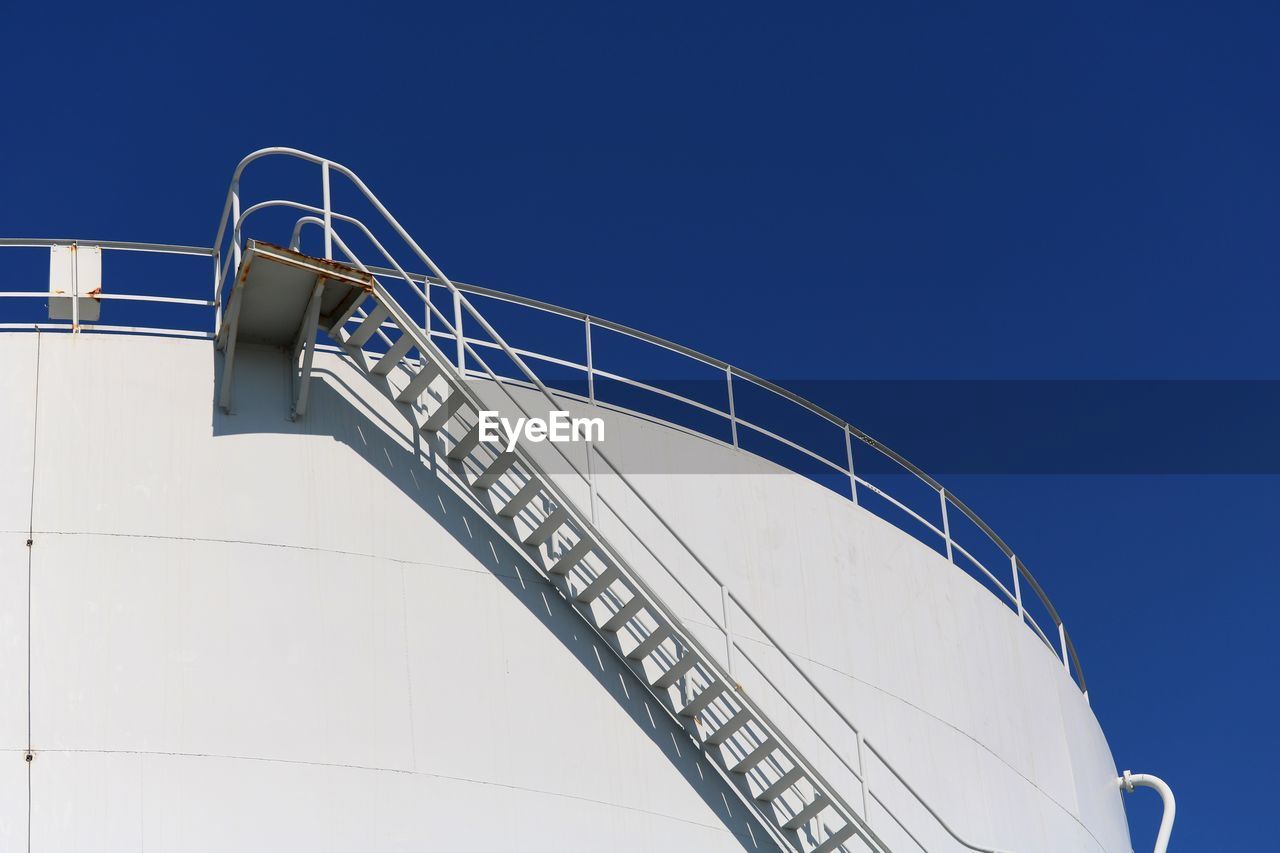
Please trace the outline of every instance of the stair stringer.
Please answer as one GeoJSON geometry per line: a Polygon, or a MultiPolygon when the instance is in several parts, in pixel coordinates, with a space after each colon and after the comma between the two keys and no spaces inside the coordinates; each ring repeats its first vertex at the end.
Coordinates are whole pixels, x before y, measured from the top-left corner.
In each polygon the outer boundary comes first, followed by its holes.
{"type": "MultiPolygon", "coordinates": [[[[872,852],[888,849],[863,819],[734,680],[721,660],[699,641],[590,520],[590,516],[544,470],[520,442],[510,456],[462,433],[468,411],[476,413],[487,406],[454,365],[375,277],[373,289],[375,332],[389,325],[408,338],[426,361],[417,366],[396,356],[395,364],[370,365],[361,347],[346,345],[345,323],[364,321],[357,303],[328,331],[382,393],[411,408],[424,401],[427,419],[419,428],[428,433],[456,423],[452,456],[456,473],[484,498],[492,514],[512,519],[513,530],[526,529],[523,543],[533,562],[594,632],[639,679],[780,842],[799,851],[845,849],[845,841],[855,837],[872,852]],[[418,397],[403,394],[423,370],[437,374],[418,397]],[[439,401],[426,388],[442,379],[446,391],[439,401]],[[387,381],[391,373],[410,377],[399,391],[387,381]],[[495,461],[506,467],[495,476],[484,477],[495,461]]],[[[530,414],[485,365],[491,379],[523,413],[530,414]]],[[[373,335],[357,331],[361,345],[373,335]]]]}

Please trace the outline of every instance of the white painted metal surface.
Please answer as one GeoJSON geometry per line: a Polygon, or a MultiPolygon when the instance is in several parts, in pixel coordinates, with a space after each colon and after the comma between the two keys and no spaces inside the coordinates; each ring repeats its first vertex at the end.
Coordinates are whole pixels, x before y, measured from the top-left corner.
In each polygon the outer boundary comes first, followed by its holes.
{"type": "MultiPolygon", "coordinates": [[[[456,353],[456,366],[478,377],[486,372],[465,367],[464,349],[471,347],[476,353],[501,349],[493,340],[452,333],[431,325],[432,302],[452,305],[452,323],[444,322],[449,329],[462,329],[467,294],[516,306],[535,314],[550,314],[583,323],[586,351],[581,362],[516,347],[513,351],[523,361],[583,371],[589,402],[596,403],[594,391],[596,377],[638,388],[704,413],[727,419],[734,447],[740,428],[802,454],[808,461],[838,472],[849,480],[849,498],[857,504],[859,487],[882,498],[894,521],[927,541],[939,536],[946,554],[958,567],[984,580],[1048,647],[1055,650],[1087,696],[1082,667],[1061,617],[1026,566],[980,517],[922,470],[861,430],[775,384],[700,352],[623,325],[527,298],[482,287],[452,282],[430,274],[408,273],[397,265],[396,269],[369,266],[389,287],[402,278],[412,294],[426,299],[424,327],[438,344],[449,338],[456,353]],[[719,408],[593,365],[590,359],[592,327],[627,336],[659,352],[673,353],[725,372],[729,405],[719,408]],[[846,444],[843,466],[814,450],[762,425],[739,417],[732,407],[734,379],[776,395],[801,411],[812,414],[838,427],[846,444]],[[853,446],[885,458],[936,492],[941,513],[935,522],[873,482],[855,473],[853,446]],[[1009,560],[1010,583],[999,579],[1004,571],[981,556],[972,541],[962,545],[951,533],[949,516],[953,511],[968,519],[985,539],[1009,560]],[[1034,598],[1024,599],[1021,588],[1025,579],[1034,598]],[[1028,608],[1037,604],[1039,618],[1028,608]],[[1048,632],[1040,625],[1047,618],[1048,632]]],[[[375,246],[385,253],[366,225],[353,217],[283,199],[260,202],[240,213],[239,178],[247,164],[271,155],[298,156],[321,164],[326,200],[330,162],[292,149],[264,149],[245,158],[237,168],[214,248],[123,242],[0,238],[0,247],[49,247],[52,252],[75,243],[95,245],[111,251],[213,257],[214,300],[133,294],[102,294],[101,299],[213,308],[212,329],[221,330],[225,287],[232,263],[239,263],[243,248],[239,227],[253,213],[279,206],[309,213],[298,219],[289,245],[296,247],[305,224],[324,226],[326,255],[332,254],[334,221],[348,224],[371,238],[375,246]],[[234,216],[236,228],[225,228],[234,216]]],[[[215,337],[207,330],[96,323],[78,328],[92,331],[189,337],[215,337]]],[[[0,323],[0,330],[70,331],[72,324],[0,323]]],[[[0,291],[0,300],[49,298],[45,291],[0,291]]],[[[496,374],[515,384],[529,384],[525,373],[497,367],[496,374]]],[[[390,217],[374,198],[380,216],[390,217]]],[[[653,420],[662,420],[649,413],[638,411],[653,420]]],[[[365,194],[368,189],[351,176],[365,194]]]]}
{"type": "MultiPolygon", "coordinates": [[[[278,764],[366,773],[351,809],[316,794],[312,770],[298,770],[302,790],[280,793],[304,803],[323,803],[308,822],[301,805],[257,810],[245,800],[226,801],[258,835],[246,845],[225,833],[209,846],[281,847],[309,843],[307,833],[335,849],[396,849],[431,844],[499,849],[513,842],[431,825],[430,842],[415,834],[408,807],[403,815],[384,802],[385,774],[454,778],[421,760],[414,728],[408,753],[402,740],[382,747],[384,715],[415,717],[413,697],[444,692],[457,706],[472,707],[494,683],[519,685],[505,693],[507,709],[488,707],[483,722],[516,727],[512,719],[568,693],[574,707],[590,706],[587,691],[611,695],[616,681],[629,702],[631,723],[646,719],[650,746],[671,741],[678,784],[659,780],[663,772],[634,779],[641,786],[665,790],[673,801],[693,797],[710,811],[691,818],[676,808],[656,821],[674,819],[703,827],[717,840],[670,842],[665,829],[619,830],[625,819],[603,816],[596,827],[588,817],[580,845],[575,837],[512,829],[525,849],[647,849],[652,845],[684,850],[771,844],[769,830],[696,755],[699,726],[693,737],[644,696],[644,683],[571,629],[572,611],[537,573],[520,569],[520,548],[505,547],[465,484],[404,416],[405,408],[376,393],[346,359],[310,348],[316,378],[310,413],[297,424],[279,420],[297,389],[279,388],[281,356],[250,347],[245,411],[230,417],[211,410],[217,361],[208,352],[209,343],[119,337],[0,336],[0,344],[32,340],[36,351],[65,368],[88,355],[96,367],[130,376],[118,400],[87,417],[120,437],[108,474],[92,472],[87,490],[67,476],[81,463],[75,451],[44,460],[40,440],[48,429],[55,447],[67,444],[58,427],[31,422],[27,436],[20,415],[5,411],[0,428],[19,445],[31,438],[27,498],[20,489],[0,490],[0,527],[22,533],[23,503],[35,541],[30,551],[32,712],[18,706],[0,711],[1,749],[35,749],[28,768],[33,786],[46,756],[76,766],[53,787],[71,793],[47,802],[45,814],[104,815],[119,804],[99,802],[85,787],[120,790],[128,806],[159,817],[138,822],[151,847],[190,849],[202,816],[164,792],[121,781],[121,767],[138,769],[139,780],[171,759],[214,759],[226,766],[215,773],[208,764],[193,773],[191,790],[218,792],[217,772],[240,789],[245,766],[278,764]],[[515,667],[509,657],[500,670],[473,656],[487,647],[475,631],[516,631],[490,605],[471,609],[450,597],[420,601],[418,616],[449,627],[441,643],[451,667],[415,678],[411,662],[429,651],[418,644],[404,615],[400,634],[368,646],[368,634],[249,624],[272,614],[316,615],[287,597],[310,591],[313,603],[347,598],[366,626],[381,625],[394,601],[369,609],[351,593],[387,558],[401,569],[401,614],[414,600],[404,579],[407,566],[439,566],[422,549],[454,555],[445,566],[479,575],[516,577],[522,590],[538,590],[535,602],[561,630],[551,627],[560,646],[541,647],[515,667]],[[37,579],[101,563],[107,573],[53,584],[50,611],[81,608],[85,633],[110,640],[102,649],[71,627],[64,647],[57,637],[37,636],[37,579]],[[142,671],[171,673],[173,661],[155,656],[183,644],[147,650],[144,637],[185,636],[188,629],[225,639],[180,658],[191,666],[187,676],[157,687],[140,674],[130,681],[101,673],[122,673],[139,657],[142,671]],[[381,672],[369,656],[387,647],[403,652],[407,678],[384,696],[380,680],[372,692],[400,710],[370,711],[326,678],[327,662],[351,690],[369,689],[368,674],[381,672]],[[529,675],[547,656],[593,662],[601,674],[581,690],[529,675]],[[217,624],[200,628],[204,612],[188,602],[180,618],[148,624],[155,607],[183,601],[163,567],[184,567],[181,575],[211,602],[208,615],[217,624]],[[344,821],[390,815],[391,834],[359,845],[343,836],[344,821]],[[97,538],[130,544],[113,558],[111,547],[98,542],[79,550],[41,551],[43,537],[97,538]],[[75,687],[78,676],[96,700],[79,704],[56,692],[35,701],[43,665],[70,697],[88,695],[75,687]],[[216,750],[173,747],[189,726],[205,735],[208,727],[226,736],[216,750]],[[289,649],[270,674],[253,677],[252,648],[289,649]],[[177,410],[142,400],[159,379],[165,388],[183,386],[177,410]],[[41,486],[77,493],[60,510],[40,504],[41,486]],[[94,587],[135,571],[145,574],[125,599],[122,590],[94,587]],[[10,747],[10,723],[32,723],[28,745],[10,747]],[[140,624],[90,618],[94,612],[135,614],[140,624]],[[208,709],[193,712],[183,695],[188,686],[208,702],[208,709]],[[206,572],[225,579],[227,595],[208,594],[206,572]],[[316,717],[296,731],[274,732],[290,720],[316,717]],[[112,710],[121,690],[137,690],[121,712],[112,710]],[[226,673],[247,665],[250,676],[243,684],[226,673]],[[204,553],[235,546],[246,553],[224,552],[214,561],[204,553]],[[400,498],[367,500],[386,491],[388,481],[400,498]],[[146,494],[133,500],[114,495],[141,487],[146,494]],[[68,747],[59,732],[74,732],[80,747],[68,747]],[[71,519],[44,530],[36,519],[71,519]],[[82,758],[95,755],[99,770],[85,770],[82,758]],[[164,540],[170,552],[152,552],[153,540],[164,540]],[[187,431],[204,413],[204,433],[187,431]],[[207,527],[205,536],[171,531],[207,527]],[[207,677],[217,701],[202,693],[207,677]],[[322,725],[335,712],[346,722],[322,725]],[[258,570],[235,575],[248,561],[258,570]],[[120,631],[138,631],[112,645],[120,631]],[[82,657],[97,660],[98,668],[84,666],[82,657]]],[[[733,677],[814,765],[880,825],[904,830],[883,849],[954,849],[958,837],[1012,850],[1127,850],[1114,765],[1092,714],[1066,628],[1020,560],[960,502],[904,460],[838,420],[843,437],[855,437],[937,489],[941,518],[936,526],[919,518],[945,545],[944,557],[855,505],[859,486],[875,487],[855,474],[850,444],[845,469],[853,503],[734,448],[740,429],[769,434],[734,411],[734,379],[787,393],[723,364],[732,440],[724,445],[609,408],[590,410],[614,419],[625,438],[582,458],[581,471],[562,466],[552,479],[580,505],[705,649],[721,649],[710,663],[731,668],[733,677]],[[628,455],[722,453],[734,477],[623,477],[628,455]],[[974,521],[1011,559],[1012,583],[1008,587],[952,538],[948,506],[974,521]],[[1008,610],[951,565],[959,553],[1005,592],[1008,610]],[[1049,610],[1054,636],[1045,633],[1023,604],[1020,576],[1049,610]]],[[[614,725],[566,731],[558,760],[534,750],[524,755],[524,739],[505,741],[515,753],[490,758],[488,727],[448,719],[463,759],[491,771],[479,784],[520,787],[503,779],[537,777],[527,790],[538,794],[564,795],[545,786],[545,773],[563,769],[565,753],[614,781],[634,774],[629,761],[620,766],[597,745],[619,737],[614,725]]],[[[476,376],[485,348],[505,348],[523,370],[523,357],[566,363],[543,355],[511,350],[491,328],[482,339],[459,333],[465,316],[485,326],[464,293],[493,293],[447,281],[406,234],[399,234],[428,266],[429,276],[409,274],[388,254],[390,273],[423,298],[432,335],[456,348],[457,364],[476,376]]],[[[362,222],[328,209],[330,171],[342,173],[368,192],[346,169],[304,154],[321,165],[325,193],[323,210],[277,200],[241,211],[237,179],[228,198],[223,224],[230,223],[230,244],[221,232],[213,251],[114,243],[106,248],[213,254],[216,298],[166,300],[215,307],[215,329],[221,321],[222,282],[241,256],[243,222],[253,211],[281,204],[300,209],[324,228],[325,254],[348,249],[331,227],[335,223],[365,229],[362,222]]],[[[626,381],[592,364],[591,327],[611,325],[646,342],[680,352],[681,347],[583,315],[588,396],[574,404],[590,406],[596,377],[626,381]]],[[[96,837],[92,821],[39,820],[40,800],[33,793],[31,825],[66,843],[96,837]]],[[[0,646],[0,672],[19,666],[26,645],[19,633],[0,646]]],[[[648,814],[628,784],[600,808],[648,814]]],[[[525,406],[540,404],[537,393],[519,391],[519,384],[538,386],[537,375],[500,376],[525,406]]],[[[0,564],[5,592],[27,592],[22,565],[0,564]]],[[[490,795],[458,794],[477,815],[504,806],[490,795]]],[[[64,392],[36,391],[33,359],[28,394],[40,413],[64,392]]],[[[478,383],[477,392],[504,408],[514,403],[492,383],[478,383]]],[[[17,838],[25,823],[0,811],[0,837],[17,838]]],[[[115,836],[105,849],[131,849],[142,835],[115,836]]],[[[27,774],[0,775],[0,792],[21,787],[27,774]]],[[[519,297],[512,304],[572,315],[519,297]]],[[[555,808],[530,810],[562,826],[555,808]]],[[[527,605],[510,618],[517,621],[541,610],[527,605]]],[[[65,379],[73,384],[103,381],[102,375],[65,379]]],[[[24,352],[4,362],[21,372],[24,352]]],[[[799,840],[802,848],[820,846],[822,837],[799,840]]],[[[369,193],[371,203],[399,231],[399,227],[369,193]]],[[[421,587],[423,597],[437,591],[434,582],[421,587]]],[[[397,372],[400,353],[386,361],[397,372]]]]}
{"type": "Polygon", "coordinates": [[[1176,801],[1170,786],[1160,778],[1149,774],[1133,774],[1126,770],[1116,781],[1125,792],[1132,793],[1136,787],[1146,787],[1155,790],[1162,800],[1162,815],[1154,847],[1154,853],[1166,853],[1176,815],[1176,801]]]}
{"type": "MultiPolygon", "coordinates": [[[[822,743],[844,766],[863,795],[864,809],[857,812],[844,797],[842,784],[833,783],[735,679],[596,525],[594,504],[589,514],[519,441],[505,447],[495,438],[485,439],[481,415],[490,405],[471,389],[462,375],[375,278],[369,290],[355,290],[353,299],[334,298],[335,312],[325,321],[328,334],[342,346],[351,363],[383,393],[401,405],[423,441],[443,441],[461,487],[475,498],[479,512],[490,514],[513,545],[524,550],[532,568],[547,580],[672,718],[679,721],[725,781],[733,786],[773,839],[785,848],[825,853],[848,845],[885,852],[884,831],[901,830],[916,844],[918,837],[880,790],[871,790],[864,763],[854,767],[824,738],[822,743]],[[389,349],[372,361],[361,348],[377,334],[389,349]],[[879,827],[865,804],[873,800],[885,811],[887,826],[879,827]],[[405,360],[416,352],[420,362],[405,360]]],[[[241,265],[234,295],[224,328],[223,399],[240,325],[263,322],[250,311],[254,289],[269,288],[276,277],[260,271],[277,266],[284,272],[326,264],[294,253],[262,253],[250,242],[241,265]]],[[[314,286],[318,297],[328,275],[358,280],[355,269],[324,271],[314,286]]],[[[782,652],[813,692],[831,702],[789,654],[782,652]]],[[[532,413],[493,375],[494,384],[524,416],[532,413]]],[[[473,311],[471,316],[509,355],[513,355],[493,328],[473,311]]],[[[783,691],[778,693],[811,731],[822,736],[783,691]]],[[[529,375],[550,405],[559,404],[534,375],[529,375]]],[[[960,838],[935,811],[932,820],[959,842],[960,838]]],[[[470,345],[465,354],[489,370],[470,345]]],[[[589,444],[594,455],[609,461],[597,444],[589,444]]],[[[720,623],[733,650],[725,613],[720,623]]],[[[727,607],[728,592],[721,583],[721,605],[727,607]]],[[[700,568],[714,579],[716,573],[700,561],[700,568]]],[[[859,731],[842,715],[854,735],[859,731]]]]}
{"type": "MultiPolygon", "coordinates": [[[[136,337],[0,335],[5,399],[34,401],[39,346],[39,404],[4,408],[0,436],[12,452],[13,477],[0,484],[5,632],[0,670],[11,683],[25,684],[26,528],[32,518],[32,849],[398,849],[446,846],[541,849],[735,849],[761,834],[696,753],[626,672],[582,633],[572,616],[432,467],[397,405],[367,390],[349,362],[319,353],[311,410],[303,421],[288,422],[285,355],[246,348],[235,416],[222,415],[213,404],[216,359],[209,343],[136,337]],[[96,447],[79,440],[87,423],[104,441],[96,447]]],[[[928,549],[828,491],[739,453],[740,477],[645,482],[645,494],[662,511],[690,521],[680,531],[769,624],[824,674],[824,687],[858,716],[933,805],[968,831],[1013,850],[1125,850],[1127,838],[1107,745],[1085,703],[1044,648],[986,593],[928,549]]],[[[0,820],[11,843],[25,841],[26,696],[9,690],[0,704],[0,745],[13,760],[0,782],[20,794],[0,820]]],[[[696,438],[607,411],[613,446],[672,454],[733,453],[696,438]]],[[[669,582],[661,589],[692,623],[698,608],[669,582]]],[[[765,640],[735,624],[735,635],[760,658],[765,640]]],[[[655,550],[671,546],[656,527],[646,536],[655,550]]],[[[620,500],[618,485],[605,480],[601,491],[620,500]]]]}

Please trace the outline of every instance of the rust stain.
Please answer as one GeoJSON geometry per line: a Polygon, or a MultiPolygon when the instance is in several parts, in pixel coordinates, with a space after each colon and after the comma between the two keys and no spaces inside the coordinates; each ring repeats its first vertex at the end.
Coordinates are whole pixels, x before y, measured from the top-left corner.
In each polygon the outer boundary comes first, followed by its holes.
{"type": "Polygon", "coordinates": [[[281,246],[264,241],[255,241],[255,246],[261,246],[304,261],[308,264],[331,270],[342,274],[342,282],[358,287],[368,293],[373,293],[373,274],[362,271],[355,267],[329,259],[315,257],[281,246]]]}

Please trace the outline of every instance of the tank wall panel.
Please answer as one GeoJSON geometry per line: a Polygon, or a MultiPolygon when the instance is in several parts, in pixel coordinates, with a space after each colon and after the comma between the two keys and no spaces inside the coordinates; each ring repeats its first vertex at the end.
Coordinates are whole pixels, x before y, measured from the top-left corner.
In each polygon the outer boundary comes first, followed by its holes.
{"type": "MultiPolygon", "coordinates": [[[[606,418],[606,452],[697,554],[793,654],[808,662],[810,674],[886,752],[909,780],[967,839],[1018,850],[1051,849],[1064,838],[1075,838],[1073,849],[1128,850],[1128,832],[1109,749],[1093,714],[1058,659],[1030,630],[1019,625],[1016,613],[936,551],[845,498],[752,455],[607,410],[568,405],[576,413],[606,418]],[[974,785],[975,771],[990,784],[974,785]]],[[[606,475],[599,492],[622,513],[602,512],[605,531],[692,626],[705,626],[698,638],[711,649],[724,648],[723,632],[718,628],[719,590],[650,512],[606,475]],[[711,618],[665,575],[650,552],[655,551],[712,614],[711,618]]],[[[807,755],[835,778],[847,773],[824,746],[807,755]]],[[[769,658],[764,639],[739,617],[733,629],[740,640],[759,641],[760,657],[769,658]]],[[[848,730],[815,701],[812,717],[827,717],[829,740],[848,730]]],[[[533,392],[515,392],[527,408],[547,407],[533,392]]],[[[777,658],[769,676],[785,681],[790,668],[777,658]]],[[[802,682],[793,679],[790,695],[806,695],[802,682]]],[[[757,697],[772,713],[767,694],[757,697]]],[[[503,398],[489,394],[498,408],[503,398]]]]}
{"type": "MultiPolygon", "coordinates": [[[[760,829],[619,663],[611,659],[543,581],[435,467],[436,446],[419,438],[404,409],[380,397],[341,358],[320,354],[307,417],[288,421],[289,381],[281,353],[242,347],[231,416],[213,406],[220,359],[207,342],[47,334],[40,343],[39,444],[15,462],[27,486],[0,485],[0,524],[25,531],[32,459],[36,470],[32,572],[33,849],[279,849],[411,849],[521,837],[524,849],[739,849],[763,842],[760,829]]],[[[935,552],[832,493],[750,456],[624,416],[609,415],[609,449],[625,463],[657,454],[676,467],[720,453],[733,475],[646,475],[640,488],[680,532],[929,800],[967,836],[1017,850],[1128,850],[1128,840],[1105,738],[1059,664],[1007,609],[935,552]]],[[[714,650],[721,632],[644,550],[652,547],[713,614],[720,592],[618,486],[602,476],[599,490],[625,517],[600,509],[605,531],[714,650]]],[[[0,565],[0,676],[26,682],[26,552],[14,536],[0,565]]],[[[0,334],[0,354],[16,354],[0,379],[31,396],[36,337],[0,334]]],[[[0,748],[25,748],[26,695],[0,696],[0,748]]],[[[734,630],[773,678],[792,678],[755,630],[741,623],[734,630]]],[[[30,447],[29,404],[0,411],[0,436],[30,447]]],[[[791,693],[843,752],[853,743],[812,695],[791,693]]],[[[26,832],[25,797],[0,799],[0,832],[26,832]]],[[[786,730],[827,773],[845,772],[799,724],[786,730]]],[[[585,484],[561,465],[558,478],[586,500],[585,484]]]]}

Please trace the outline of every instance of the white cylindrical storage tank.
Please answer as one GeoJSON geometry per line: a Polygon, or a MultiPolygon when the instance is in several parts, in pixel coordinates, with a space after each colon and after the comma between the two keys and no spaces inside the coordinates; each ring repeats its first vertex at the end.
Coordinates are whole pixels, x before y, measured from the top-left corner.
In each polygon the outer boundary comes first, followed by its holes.
{"type": "MultiPolygon", "coordinates": [[[[633,676],[450,481],[399,411],[341,356],[319,353],[308,415],[289,422],[287,357],[275,350],[243,349],[232,415],[214,405],[219,358],[210,342],[138,336],[0,334],[0,443],[6,450],[0,517],[7,542],[0,570],[0,669],[11,688],[0,705],[0,746],[10,757],[0,778],[2,847],[41,850],[405,849],[700,850],[769,847],[768,836],[633,676]]],[[[789,646],[935,810],[966,838],[1019,850],[1127,850],[1128,837],[1107,745],[1084,697],[1042,643],[985,590],[931,549],[825,488],[709,440],[617,413],[607,413],[611,447],[673,457],[721,453],[737,475],[644,477],[643,493],[781,641],[789,646]]],[[[607,516],[601,527],[643,564],[643,547],[607,516]]],[[[698,609],[654,576],[691,625],[700,623],[698,609]]],[[[744,623],[741,641],[764,662],[770,647],[744,623]]],[[[827,726],[817,700],[797,688],[793,698],[827,726]]],[[[685,580],[698,594],[715,595],[688,565],[685,580]]],[[[654,550],[672,551],[667,533],[647,529],[654,550]]],[[[621,488],[600,489],[623,512],[621,488]]],[[[834,727],[826,737],[855,749],[834,727]]]]}
{"type": "Polygon", "coordinates": [[[43,311],[0,326],[0,533],[0,778],[0,850],[474,850],[1129,851],[1117,773],[1064,622],[1022,561],[980,518],[933,479],[847,422],[752,374],[652,335],[552,305],[450,281],[350,170],[304,152],[267,148],[237,167],[212,248],[62,241],[0,241],[49,251],[50,290],[0,296],[43,311]],[[710,370],[714,395],[656,386],[601,360],[606,335],[710,370]],[[245,167],[261,158],[301,159],[319,171],[322,205],[242,196],[245,167]],[[184,255],[206,264],[193,279],[114,274],[106,255],[184,255]],[[751,395],[791,407],[835,442],[821,452],[758,418],[751,395]],[[560,444],[531,429],[486,433],[487,416],[589,424],[560,444]],[[291,216],[275,245],[246,238],[256,215],[286,209],[291,216]],[[361,218],[330,206],[337,179],[362,200],[361,218]],[[561,324],[555,337],[508,344],[539,317],[561,324]],[[886,486],[896,477],[923,491],[927,508],[886,486]],[[620,402],[619,389],[650,396],[653,406],[620,402]],[[712,426],[698,426],[668,414],[680,405],[712,426]],[[868,458],[898,472],[881,480],[868,458]]]}

